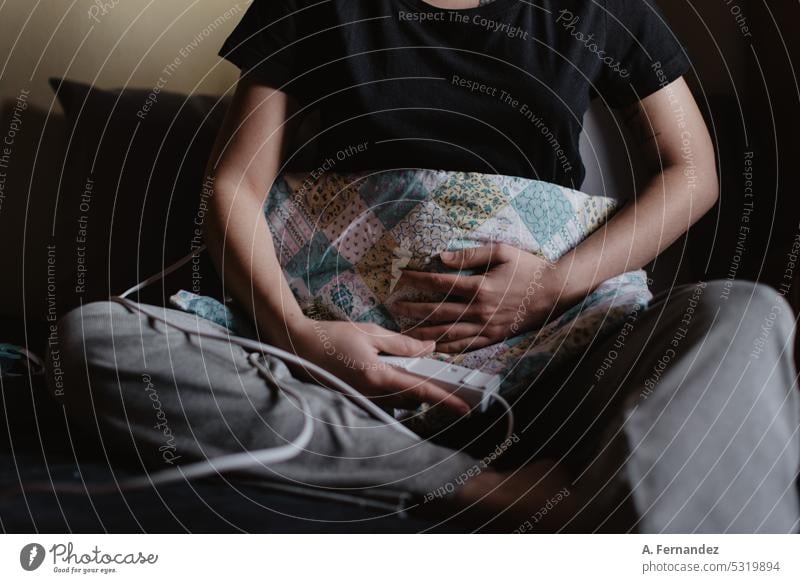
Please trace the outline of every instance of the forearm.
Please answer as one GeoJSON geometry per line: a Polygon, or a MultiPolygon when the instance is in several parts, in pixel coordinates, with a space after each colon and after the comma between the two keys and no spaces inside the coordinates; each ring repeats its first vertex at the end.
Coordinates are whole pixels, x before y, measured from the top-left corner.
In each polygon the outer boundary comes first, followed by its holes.
{"type": "Polygon", "coordinates": [[[272,238],[262,211],[262,197],[246,191],[236,191],[223,185],[217,185],[205,230],[206,241],[211,257],[223,279],[225,290],[233,296],[258,325],[260,333],[269,342],[281,347],[289,346],[289,333],[306,320],[285,278],[276,254],[272,238]]]}
{"type": "Polygon", "coordinates": [[[627,204],[603,226],[578,246],[558,261],[557,269],[562,272],[563,281],[562,300],[566,305],[573,305],[604,281],[622,273],[643,267],[682,236],[689,228],[712,207],[717,197],[717,181],[713,169],[702,176],[693,171],[691,181],[687,176],[688,165],[673,165],[655,176],[635,199],[627,204]]]}

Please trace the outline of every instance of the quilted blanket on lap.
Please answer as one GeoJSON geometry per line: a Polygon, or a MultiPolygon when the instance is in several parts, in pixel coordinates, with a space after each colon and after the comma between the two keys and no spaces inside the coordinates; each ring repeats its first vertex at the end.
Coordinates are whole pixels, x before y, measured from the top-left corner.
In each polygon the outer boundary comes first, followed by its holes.
{"type": "MultiPolygon", "coordinates": [[[[411,169],[349,174],[288,174],[275,181],[263,209],[284,274],[303,311],[312,318],[376,323],[388,329],[399,330],[415,324],[392,312],[394,301],[412,298],[436,301],[443,299],[399,285],[403,270],[446,271],[438,259],[440,252],[502,242],[554,262],[606,222],[619,205],[614,199],[587,194],[545,182],[501,175],[411,169]]],[[[626,273],[604,282],[584,301],[537,330],[509,337],[495,345],[457,355],[433,354],[437,358],[504,376],[502,392],[511,393],[547,365],[572,357],[586,348],[593,339],[611,334],[652,299],[643,270],[626,273]]],[[[240,335],[253,336],[253,327],[227,305],[181,290],[171,300],[174,306],[214,321],[240,335]]]]}

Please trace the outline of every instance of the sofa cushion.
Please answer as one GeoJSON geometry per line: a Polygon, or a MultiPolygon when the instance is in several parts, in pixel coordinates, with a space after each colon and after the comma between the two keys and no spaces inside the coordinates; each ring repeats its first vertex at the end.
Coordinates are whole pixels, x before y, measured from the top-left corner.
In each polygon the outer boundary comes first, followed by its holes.
{"type": "MultiPolygon", "coordinates": [[[[136,89],[106,91],[68,80],[52,79],[51,83],[64,109],[67,120],[67,148],[63,178],[55,195],[54,229],[56,248],[57,304],[61,313],[78,305],[120,293],[138,281],[162,269],[201,244],[198,227],[203,223],[199,204],[205,165],[226,106],[217,97],[184,95],[136,89]]],[[[204,259],[176,275],[177,285],[212,292],[216,278],[212,266],[204,259]]],[[[157,286],[142,296],[143,301],[161,303],[161,290],[157,286]]]]}

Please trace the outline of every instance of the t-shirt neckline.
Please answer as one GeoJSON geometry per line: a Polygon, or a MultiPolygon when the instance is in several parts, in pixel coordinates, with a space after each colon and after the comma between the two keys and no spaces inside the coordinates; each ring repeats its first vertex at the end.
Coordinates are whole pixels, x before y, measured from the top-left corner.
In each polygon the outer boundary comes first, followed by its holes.
{"type": "Polygon", "coordinates": [[[422,12],[437,12],[458,13],[466,15],[479,14],[488,14],[500,12],[509,8],[515,4],[519,3],[519,0],[494,0],[494,2],[481,6],[477,6],[469,8],[448,8],[435,6],[423,0],[398,0],[403,4],[407,5],[415,11],[422,12]]]}

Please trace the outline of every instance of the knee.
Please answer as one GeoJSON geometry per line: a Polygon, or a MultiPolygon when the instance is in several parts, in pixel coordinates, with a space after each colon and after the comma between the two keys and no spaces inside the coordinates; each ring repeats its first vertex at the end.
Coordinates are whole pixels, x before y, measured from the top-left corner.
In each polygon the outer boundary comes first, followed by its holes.
{"type": "Polygon", "coordinates": [[[794,353],[795,323],[794,312],[784,296],[771,287],[763,284],[747,281],[717,281],[708,283],[706,307],[716,320],[714,327],[731,344],[747,345],[752,349],[754,358],[767,350],[775,350],[789,358],[794,353]]]}
{"type": "Polygon", "coordinates": [[[722,302],[732,305],[739,309],[760,308],[767,306],[777,306],[781,309],[791,312],[789,304],[779,292],[770,286],[758,282],[739,280],[733,281],[713,281],[708,284],[709,289],[714,289],[722,302]]]}
{"type": "Polygon", "coordinates": [[[103,361],[112,343],[111,338],[113,329],[112,316],[124,307],[112,302],[94,302],[72,310],[65,315],[59,320],[54,340],[49,347],[50,352],[58,350],[62,359],[67,363],[84,365],[95,360],[99,356],[103,361]]]}
{"type": "Polygon", "coordinates": [[[94,302],[70,311],[59,320],[54,334],[51,334],[48,346],[47,365],[48,382],[52,393],[67,406],[74,407],[84,404],[90,397],[90,389],[94,395],[98,387],[103,386],[102,375],[113,371],[114,362],[113,321],[114,315],[119,316],[124,307],[112,302],[94,302]]]}
{"type": "Polygon", "coordinates": [[[706,312],[728,316],[734,315],[745,316],[753,315],[762,317],[771,312],[775,314],[775,318],[787,322],[794,322],[793,312],[787,300],[773,288],[767,285],[750,281],[727,281],[715,280],[705,284],[701,297],[701,305],[706,312]]]}
{"type": "Polygon", "coordinates": [[[792,308],[783,295],[768,285],[749,281],[736,281],[734,282],[716,282],[720,300],[717,305],[727,314],[738,315],[743,323],[742,327],[756,324],[758,329],[763,325],[780,330],[786,337],[793,332],[795,320],[792,308]]]}

